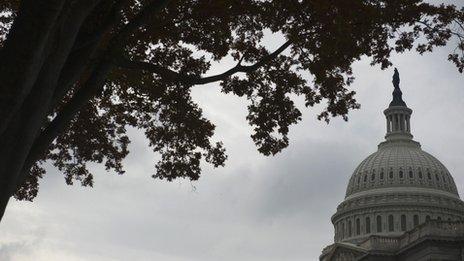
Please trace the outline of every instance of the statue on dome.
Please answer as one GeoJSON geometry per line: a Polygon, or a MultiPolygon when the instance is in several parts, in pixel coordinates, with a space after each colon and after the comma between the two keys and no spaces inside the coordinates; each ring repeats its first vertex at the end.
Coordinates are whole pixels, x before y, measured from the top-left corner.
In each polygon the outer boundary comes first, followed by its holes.
{"type": "Polygon", "coordinates": [[[394,70],[393,80],[392,82],[394,86],[394,90],[392,94],[393,95],[393,99],[391,103],[390,102],[390,106],[402,106],[406,107],[406,103],[403,101],[402,97],[402,93],[399,86],[400,80],[399,73],[396,67],[394,70]]]}
{"type": "Polygon", "coordinates": [[[394,68],[394,70],[393,81],[392,81],[395,88],[395,89],[398,88],[399,90],[399,86],[400,80],[399,73],[397,69],[398,68],[394,68]]]}

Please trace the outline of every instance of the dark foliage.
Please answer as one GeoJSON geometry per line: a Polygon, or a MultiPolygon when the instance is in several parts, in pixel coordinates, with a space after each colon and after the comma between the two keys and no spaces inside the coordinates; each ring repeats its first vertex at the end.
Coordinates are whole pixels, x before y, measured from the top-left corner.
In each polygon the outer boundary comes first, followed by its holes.
{"type": "MultiPolygon", "coordinates": [[[[156,164],[153,177],[170,181],[177,178],[199,179],[202,159],[216,167],[224,165],[226,157],[222,143],[213,141],[215,125],[203,116],[201,108],[191,100],[190,90],[194,86],[218,81],[223,92],[247,98],[249,102],[247,120],[254,130],[251,137],[263,155],[274,155],[289,145],[289,127],[301,120],[301,113],[292,100],[296,96],[304,96],[307,108],[321,103],[326,105],[317,118],[328,122],[331,117],[341,116],[346,120],[350,110],[360,108],[349,85],[354,80],[351,65],[363,57],[371,57],[373,65],[380,64],[382,68],[390,67],[389,54],[413,49],[422,54],[451,41],[457,48],[447,59],[455,63],[461,73],[464,68],[464,11],[452,6],[434,6],[419,0],[373,0],[353,1],[323,0],[305,1],[297,0],[275,1],[241,0],[137,0],[99,0],[90,8],[87,0],[48,1],[42,6],[33,5],[34,0],[15,1],[8,0],[0,2],[0,48],[5,49],[0,55],[6,55],[11,25],[20,29],[24,26],[19,19],[23,11],[33,15],[33,8],[43,8],[40,12],[57,12],[45,42],[53,51],[45,48],[41,53],[44,60],[36,81],[47,72],[42,68],[51,63],[63,44],[61,37],[72,34],[66,19],[81,10],[84,15],[68,50],[62,51],[66,58],[56,70],[56,84],[23,86],[23,97],[18,98],[18,106],[1,105],[3,120],[0,138],[6,139],[15,118],[37,86],[52,91],[33,110],[44,107],[45,113],[34,115],[43,119],[39,125],[20,125],[35,132],[34,137],[24,150],[25,159],[21,168],[26,174],[16,173],[19,180],[14,194],[17,199],[31,200],[37,195],[38,181],[45,173],[40,165],[48,160],[64,173],[67,185],[77,180],[85,186],[94,184],[86,165],[90,162],[103,163],[106,168],[120,174],[124,173],[122,161],[128,153],[129,139],[126,132],[128,126],[143,129],[154,151],[162,156],[156,164]],[[219,75],[205,75],[213,62],[232,56],[237,65],[219,75]],[[263,37],[273,35],[282,45],[271,50],[263,44],[263,37]],[[48,4],[57,10],[45,9],[48,4]]],[[[14,97],[13,86],[2,86],[3,92],[14,97]]],[[[0,70],[0,82],[12,75],[7,75],[0,70]]],[[[33,22],[29,16],[25,22],[33,22]]]]}

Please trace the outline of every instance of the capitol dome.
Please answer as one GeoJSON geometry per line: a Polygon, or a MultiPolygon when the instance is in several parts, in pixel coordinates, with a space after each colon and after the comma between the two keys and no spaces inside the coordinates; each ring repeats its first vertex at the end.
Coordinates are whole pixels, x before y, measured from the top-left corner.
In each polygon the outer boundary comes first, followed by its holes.
{"type": "Polygon", "coordinates": [[[418,190],[425,189],[430,192],[446,195],[452,197],[458,197],[458,193],[452,177],[444,165],[434,157],[421,149],[419,144],[414,143],[400,142],[383,142],[377,151],[369,156],[361,162],[354,172],[350,180],[347,188],[346,197],[350,197],[361,194],[378,194],[378,191],[394,189],[400,191],[405,188],[418,190]]]}
{"type": "Polygon", "coordinates": [[[451,221],[464,220],[464,203],[460,198],[454,181],[451,175],[444,165],[432,155],[422,150],[420,144],[414,140],[411,132],[410,119],[412,112],[403,100],[401,91],[399,87],[399,75],[395,70],[393,100],[385,111],[387,132],[384,141],[378,145],[378,150],[370,155],[360,163],[353,173],[348,184],[344,201],[337,207],[337,211],[332,218],[335,229],[335,242],[358,243],[373,235],[390,236],[398,236],[414,228],[430,219],[451,221]]]}

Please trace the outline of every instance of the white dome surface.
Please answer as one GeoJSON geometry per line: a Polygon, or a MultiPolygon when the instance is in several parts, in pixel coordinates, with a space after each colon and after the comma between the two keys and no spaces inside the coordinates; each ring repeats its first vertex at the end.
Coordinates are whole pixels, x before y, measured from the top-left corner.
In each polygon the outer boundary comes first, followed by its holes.
{"type": "Polygon", "coordinates": [[[361,193],[366,194],[370,191],[374,193],[380,189],[394,188],[398,191],[416,188],[428,189],[429,191],[454,197],[459,197],[454,180],[444,165],[432,155],[422,150],[417,142],[409,141],[387,141],[379,145],[378,151],[372,154],[360,163],[354,172],[350,180],[347,188],[346,197],[353,197],[361,193]]]}

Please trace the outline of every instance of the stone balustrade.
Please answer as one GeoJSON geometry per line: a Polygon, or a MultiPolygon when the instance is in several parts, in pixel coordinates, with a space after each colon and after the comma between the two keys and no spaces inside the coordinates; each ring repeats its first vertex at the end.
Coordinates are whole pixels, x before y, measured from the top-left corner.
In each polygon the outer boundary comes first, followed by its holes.
{"type": "Polygon", "coordinates": [[[397,237],[380,236],[376,235],[371,236],[363,242],[358,245],[366,250],[396,251],[414,242],[421,238],[428,237],[464,237],[464,221],[445,221],[431,220],[411,230],[406,232],[402,235],[397,237]]]}

